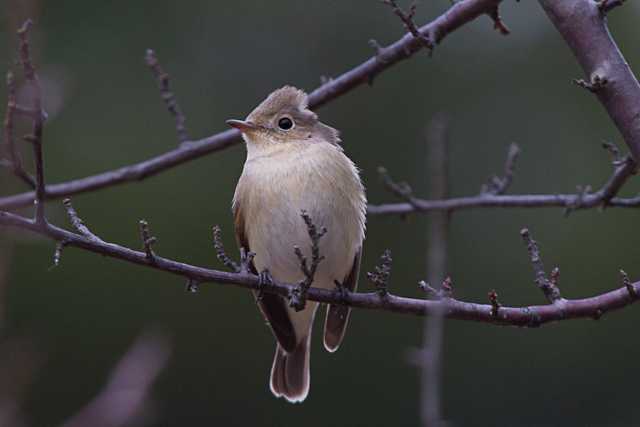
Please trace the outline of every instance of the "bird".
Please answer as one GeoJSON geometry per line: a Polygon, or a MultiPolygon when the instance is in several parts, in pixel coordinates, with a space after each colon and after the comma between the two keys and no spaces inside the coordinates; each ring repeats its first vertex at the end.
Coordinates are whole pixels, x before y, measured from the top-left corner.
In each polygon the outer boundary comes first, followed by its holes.
{"type": "MultiPolygon", "coordinates": [[[[227,120],[229,125],[240,130],[246,146],[247,156],[236,187],[232,205],[237,243],[241,247],[255,254],[250,266],[251,271],[262,278],[288,283],[298,283],[305,278],[299,260],[294,253],[296,246],[308,259],[311,255],[309,231],[301,215],[303,211],[318,229],[328,231],[317,243],[323,259],[318,266],[311,286],[326,289],[338,289],[344,292],[356,291],[365,236],[366,206],[365,190],[357,166],[344,154],[338,130],[319,121],[318,116],[308,108],[308,94],[292,86],[285,86],[274,91],[243,120],[227,120]]],[[[272,393],[291,402],[303,402],[308,395],[310,384],[310,338],[318,303],[309,300],[299,312],[284,296],[254,291],[259,308],[276,340],[276,348],[271,369],[269,385],[272,393]]],[[[325,317],[323,341],[326,351],[335,352],[342,342],[350,316],[350,307],[328,304],[325,317]]]]}

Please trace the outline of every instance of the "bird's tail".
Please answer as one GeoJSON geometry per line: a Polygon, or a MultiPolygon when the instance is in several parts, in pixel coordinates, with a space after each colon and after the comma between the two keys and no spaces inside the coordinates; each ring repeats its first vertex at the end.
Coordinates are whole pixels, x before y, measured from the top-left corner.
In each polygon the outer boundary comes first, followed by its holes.
{"type": "Polygon", "coordinates": [[[271,371],[270,384],[270,388],[273,394],[277,397],[283,397],[290,402],[300,402],[304,401],[308,394],[310,381],[310,358],[309,337],[307,336],[300,340],[292,352],[287,352],[278,344],[276,350],[271,371]]]}

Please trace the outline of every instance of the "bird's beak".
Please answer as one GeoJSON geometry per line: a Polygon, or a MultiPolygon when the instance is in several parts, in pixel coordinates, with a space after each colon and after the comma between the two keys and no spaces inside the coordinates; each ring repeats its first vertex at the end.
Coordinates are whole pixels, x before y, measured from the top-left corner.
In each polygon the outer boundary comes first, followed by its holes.
{"type": "Polygon", "coordinates": [[[231,119],[226,121],[226,123],[230,126],[235,128],[241,131],[242,132],[248,132],[257,129],[257,125],[249,121],[231,119]]]}

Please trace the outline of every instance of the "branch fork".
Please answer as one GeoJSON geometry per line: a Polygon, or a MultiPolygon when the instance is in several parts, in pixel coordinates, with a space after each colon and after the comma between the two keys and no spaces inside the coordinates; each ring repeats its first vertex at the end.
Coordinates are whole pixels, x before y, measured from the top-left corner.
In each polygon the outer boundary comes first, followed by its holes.
{"type": "MultiPolygon", "coordinates": [[[[417,4],[415,0],[411,4],[408,12],[403,11],[394,0],[382,0],[383,4],[390,6],[393,12],[403,23],[405,28],[415,39],[419,41],[421,45],[428,49],[429,54],[431,57],[435,44],[435,43],[430,36],[421,33],[413,19],[416,13],[417,8],[417,4]]],[[[408,51],[406,56],[410,55],[410,51],[408,51]]]]}

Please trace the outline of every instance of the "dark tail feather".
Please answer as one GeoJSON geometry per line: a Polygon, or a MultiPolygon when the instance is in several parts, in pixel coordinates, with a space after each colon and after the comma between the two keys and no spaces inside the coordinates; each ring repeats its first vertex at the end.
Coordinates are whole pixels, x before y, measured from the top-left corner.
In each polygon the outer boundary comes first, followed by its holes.
{"type": "Polygon", "coordinates": [[[337,305],[328,305],[325,319],[324,336],[324,345],[326,350],[330,352],[335,352],[339,347],[344,337],[348,323],[350,312],[351,311],[350,307],[337,305]]]}
{"type": "Polygon", "coordinates": [[[308,336],[299,341],[293,351],[288,353],[278,344],[276,350],[271,372],[270,385],[271,390],[276,397],[283,397],[290,402],[300,402],[304,401],[308,394],[309,390],[310,377],[309,350],[309,343],[308,336]]]}

